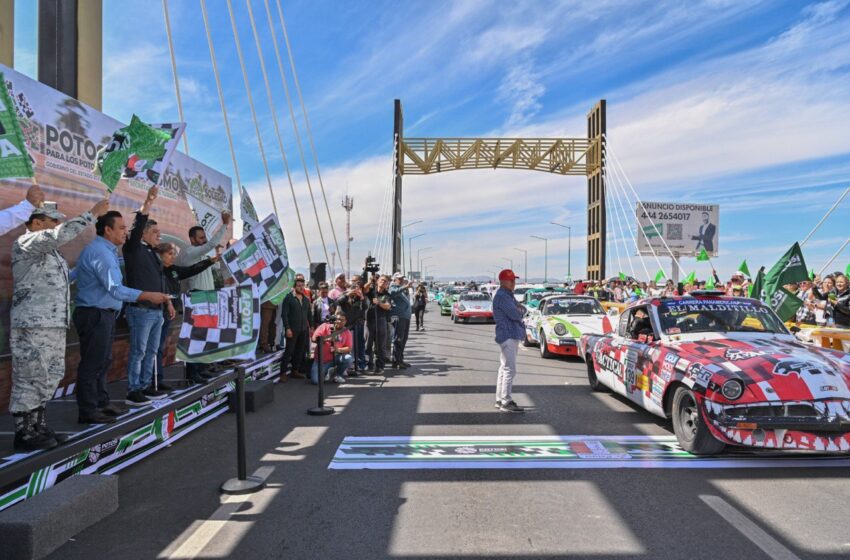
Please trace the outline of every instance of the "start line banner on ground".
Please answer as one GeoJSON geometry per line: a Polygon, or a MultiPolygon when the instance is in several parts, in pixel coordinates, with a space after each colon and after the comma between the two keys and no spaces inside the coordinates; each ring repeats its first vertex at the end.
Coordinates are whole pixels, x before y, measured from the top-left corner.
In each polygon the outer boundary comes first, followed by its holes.
{"type": "Polygon", "coordinates": [[[550,468],[566,469],[635,468],[755,468],[778,467],[850,467],[850,459],[845,456],[832,456],[801,454],[750,452],[714,457],[699,457],[686,452],[678,445],[675,436],[579,436],[459,436],[379,437],[346,437],[339,447],[328,468],[334,470],[369,469],[527,469],[550,468]]]}
{"type": "Polygon", "coordinates": [[[253,285],[242,285],[215,291],[195,291],[183,295],[184,317],[177,345],[177,359],[188,362],[209,363],[233,359],[254,359],[259,334],[260,320],[260,304],[258,288],[253,285]]]}
{"type": "Polygon", "coordinates": [[[287,253],[283,232],[275,215],[270,215],[254,227],[241,239],[223,254],[222,258],[238,285],[253,285],[257,287],[262,302],[271,301],[277,305],[291,288],[293,275],[289,270],[287,253]]]}

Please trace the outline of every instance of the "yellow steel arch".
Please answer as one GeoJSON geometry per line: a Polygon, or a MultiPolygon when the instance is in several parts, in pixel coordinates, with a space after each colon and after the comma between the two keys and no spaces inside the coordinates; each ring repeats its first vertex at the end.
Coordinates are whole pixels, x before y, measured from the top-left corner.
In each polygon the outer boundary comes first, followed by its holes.
{"type": "Polygon", "coordinates": [[[514,138],[400,138],[397,164],[401,175],[420,175],[466,169],[522,169],[569,175],[590,176],[600,167],[601,137],[591,138],[538,138],[534,139],[514,138]]]}

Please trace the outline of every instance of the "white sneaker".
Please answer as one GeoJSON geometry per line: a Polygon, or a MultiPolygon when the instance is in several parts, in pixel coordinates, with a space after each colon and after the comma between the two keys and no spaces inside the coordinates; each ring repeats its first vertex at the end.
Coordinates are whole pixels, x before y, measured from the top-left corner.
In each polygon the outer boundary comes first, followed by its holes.
{"type": "Polygon", "coordinates": [[[346,380],[344,377],[340,376],[335,376],[334,379],[334,383],[341,384],[346,382],[346,380]]]}

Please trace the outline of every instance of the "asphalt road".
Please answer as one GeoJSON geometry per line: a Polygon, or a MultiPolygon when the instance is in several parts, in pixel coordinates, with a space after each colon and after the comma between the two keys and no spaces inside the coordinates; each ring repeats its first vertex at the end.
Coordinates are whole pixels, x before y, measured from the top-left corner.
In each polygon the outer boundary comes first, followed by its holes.
{"type": "Polygon", "coordinates": [[[248,417],[249,470],[267,478],[267,489],[250,496],[222,498],[217,487],[235,473],[235,420],[231,414],[214,421],[146,461],[120,473],[120,510],[56,551],[51,558],[283,558],[364,559],[387,558],[637,558],[742,559],[847,558],[850,554],[850,473],[838,468],[371,470],[328,470],[335,451],[345,436],[395,436],[671,435],[669,425],[614,396],[590,393],[583,362],[568,359],[542,360],[534,348],[521,350],[515,399],[531,409],[524,415],[500,413],[493,406],[498,354],[491,325],[454,325],[433,306],[426,316],[427,332],[412,332],[407,359],[413,366],[410,370],[369,377],[329,388],[329,402],[339,412],[327,417],[307,416],[306,409],[315,405],[316,389],[299,381],[276,386],[275,403],[248,417]]]}

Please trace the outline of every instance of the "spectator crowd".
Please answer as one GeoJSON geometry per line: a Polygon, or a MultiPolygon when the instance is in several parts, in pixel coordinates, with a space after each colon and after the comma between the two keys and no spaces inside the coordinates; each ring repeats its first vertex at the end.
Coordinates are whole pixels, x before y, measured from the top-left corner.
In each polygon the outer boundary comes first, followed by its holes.
{"type": "MultiPolygon", "coordinates": [[[[223,212],[221,227],[209,237],[200,225],[188,229],[188,248],[182,250],[174,243],[162,242],[159,226],[149,215],[159,191],[153,186],[129,224],[121,213],[110,209],[108,199],[100,200],[89,210],[68,220],[52,203],[45,204],[43,191],[35,184],[21,203],[0,211],[0,236],[24,224],[27,229],[12,243],[11,260],[13,281],[10,340],[12,363],[12,387],[9,408],[15,423],[14,449],[21,452],[52,448],[68,439],[48,426],[45,404],[52,398],[65,374],[66,338],[72,322],[79,338],[79,360],[75,388],[79,424],[109,424],[130,410],[164,398],[174,390],[163,377],[167,337],[182,306],[181,293],[211,289],[235,283],[220,260],[223,238],[232,217],[223,212]],[[126,369],[128,389],[123,403],[110,398],[106,377],[112,366],[116,322],[122,313],[129,328],[129,350],[126,369]],[[80,254],[72,271],[58,249],[93,226],[96,234],[80,254]],[[217,262],[220,274],[218,283],[213,272],[217,262]],[[72,302],[71,284],[77,283],[72,302]]],[[[322,281],[313,291],[307,288],[304,275],[296,275],[293,288],[280,305],[262,303],[258,351],[267,352],[282,350],[281,379],[304,378],[318,384],[319,374],[338,382],[369,372],[381,375],[386,367],[405,369],[411,366],[403,359],[412,316],[423,300],[401,274],[381,275],[367,267],[360,276],[337,275],[332,288],[322,281]],[[317,343],[316,359],[312,359],[311,342],[317,343]]],[[[206,364],[186,363],[186,382],[202,384],[212,379],[206,364]]],[[[417,330],[423,318],[417,310],[417,330]]]]}

